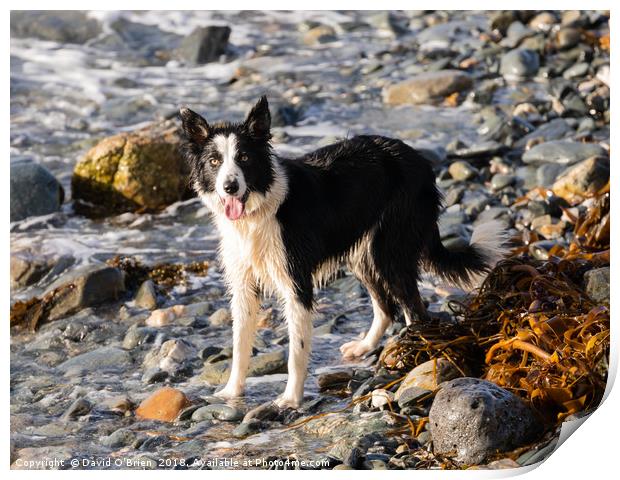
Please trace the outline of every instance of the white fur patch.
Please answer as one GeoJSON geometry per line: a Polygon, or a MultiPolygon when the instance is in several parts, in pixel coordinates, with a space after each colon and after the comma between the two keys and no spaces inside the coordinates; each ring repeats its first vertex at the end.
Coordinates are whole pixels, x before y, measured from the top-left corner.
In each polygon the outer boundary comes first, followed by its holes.
{"type": "Polygon", "coordinates": [[[237,139],[235,134],[231,134],[227,136],[221,135],[217,135],[212,139],[215,145],[222,158],[222,164],[219,169],[216,180],[216,191],[222,198],[230,194],[225,193],[224,186],[225,182],[236,179],[239,185],[239,191],[234,195],[240,197],[245,194],[247,186],[242,170],[235,161],[237,150],[237,139]]]}
{"type": "MultiPolygon", "coordinates": [[[[504,258],[510,250],[507,246],[507,235],[505,226],[500,220],[492,220],[476,225],[469,243],[481,251],[489,268],[494,268],[498,261],[504,258]]],[[[470,286],[479,287],[486,276],[485,274],[475,276],[471,279],[470,286]]]]}
{"type": "MultiPolygon", "coordinates": [[[[220,252],[225,268],[225,278],[233,296],[233,361],[229,381],[220,395],[227,397],[237,396],[243,391],[255,325],[257,305],[253,287],[257,285],[268,294],[276,294],[283,305],[291,339],[289,358],[289,378],[285,392],[278,400],[279,404],[297,407],[303,398],[303,388],[311,345],[312,313],[301,305],[295,296],[295,287],[289,274],[280,225],[275,215],[288,193],[288,183],[283,169],[277,159],[271,159],[274,176],[273,182],[266,194],[251,192],[248,198],[245,215],[233,223],[227,220],[217,194],[207,193],[201,195],[202,200],[210,207],[221,235],[220,252]]],[[[230,139],[221,138],[222,151],[230,152],[230,139]]]]}

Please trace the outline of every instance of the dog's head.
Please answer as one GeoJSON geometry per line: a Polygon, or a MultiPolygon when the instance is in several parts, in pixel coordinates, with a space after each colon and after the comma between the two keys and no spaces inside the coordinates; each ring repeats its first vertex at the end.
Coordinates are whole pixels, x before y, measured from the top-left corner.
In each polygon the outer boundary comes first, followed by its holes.
{"type": "Polygon", "coordinates": [[[184,151],[191,168],[192,186],[216,213],[222,213],[230,220],[237,220],[257,210],[265,201],[274,179],[275,175],[270,142],[270,131],[271,119],[267,99],[263,95],[250,111],[244,122],[236,124],[222,123],[211,125],[200,115],[187,108],[182,108],[180,112],[185,140],[184,151]]]}

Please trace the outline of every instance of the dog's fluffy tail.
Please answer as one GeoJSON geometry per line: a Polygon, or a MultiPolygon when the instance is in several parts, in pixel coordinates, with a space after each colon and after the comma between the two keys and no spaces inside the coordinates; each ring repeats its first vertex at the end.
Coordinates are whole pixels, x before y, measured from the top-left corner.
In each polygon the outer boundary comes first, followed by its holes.
{"type": "Polygon", "coordinates": [[[460,248],[448,249],[442,244],[438,228],[435,228],[428,250],[427,258],[431,268],[438,275],[447,281],[465,288],[474,288],[480,286],[486,275],[508,252],[506,233],[503,223],[495,219],[475,226],[469,245],[460,248]]]}

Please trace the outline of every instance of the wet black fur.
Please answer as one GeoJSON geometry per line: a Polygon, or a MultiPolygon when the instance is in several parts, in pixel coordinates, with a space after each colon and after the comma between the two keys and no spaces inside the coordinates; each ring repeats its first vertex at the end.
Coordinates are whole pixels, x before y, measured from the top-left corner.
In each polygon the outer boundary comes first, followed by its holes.
{"type": "MultiPolygon", "coordinates": [[[[319,149],[298,159],[280,159],[288,180],[288,195],[276,214],[281,228],[290,274],[297,288],[297,295],[307,309],[313,306],[313,273],[327,260],[344,256],[366,234],[373,231],[368,254],[350,268],[379,301],[381,308],[390,316],[395,315],[397,307],[401,307],[413,318],[426,318],[426,311],[418,291],[419,269],[425,265],[452,282],[467,281],[470,275],[487,270],[486,258],[474,245],[457,250],[448,250],[441,243],[437,224],[442,199],[435,183],[435,176],[429,161],[402,141],[384,137],[363,135],[354,137],[319,149]]],[[[201,147],[192,139],[192,119],[183,119],[188,140],[186,149],[194,159],[194,178],[208,186],[210,180],[202,161],[201,147]]],[[[271,149],[263,124],[263,135],[247,144],[259,165],[268,166],[271,149]]],[[[232,131],[243,139],[254,114],[265,120],[264,108],[268,110],[266,99],[262,98],[244,123],[214,128],[232,131]]],[[[267,188],[271,178],[265,167],[263,180],[252,176],[252,182],[258,181],[259,187],[248,181],[249,188],[267,188]]]]}

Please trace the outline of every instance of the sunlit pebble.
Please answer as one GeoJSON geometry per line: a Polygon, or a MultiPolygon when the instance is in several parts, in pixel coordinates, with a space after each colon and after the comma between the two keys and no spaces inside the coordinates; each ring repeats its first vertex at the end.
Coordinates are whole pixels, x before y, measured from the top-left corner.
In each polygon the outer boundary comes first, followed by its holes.
{"type": "Polygon", "coordinates": [[[180,317],[185,314],[186,307],[183,305],[176,305],[166,309],[161,309],[153,311],[145,323],[147,326],[156,327],[160,327],[168,325],[175,319],[180,317]]]}
{"type": "Polygon", "coordinates": [[[372,400],[371,400],[373,408],[380,408],[394,401],[394,394],[391,392],[384,389],[375,389],[372,393],[372,400]]]}

